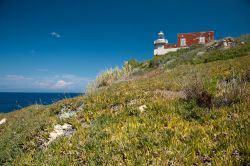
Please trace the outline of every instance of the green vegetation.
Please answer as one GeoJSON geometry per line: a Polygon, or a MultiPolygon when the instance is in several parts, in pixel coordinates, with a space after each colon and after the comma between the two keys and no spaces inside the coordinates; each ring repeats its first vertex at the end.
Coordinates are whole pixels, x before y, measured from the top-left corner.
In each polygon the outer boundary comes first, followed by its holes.
{"type": "Polygon", "coordinates": [[[0,126],[0,165],[212,165],[250,165],[250,116],[249,109],[250,66],[249,42],[229,49],[223,49],[217,48],[210,50],[205,46],[195,46],[175,52],[144,62],[129,61],[126,65],[130,65],[129,70],[125,69],[110,70],[99,76],[94,84],[94,90],[90,89],[88,95],[61,101],[48,106],[35,105],[18,111],[6,114],[0,114],[0,120],[6,117],[7,123],[0,126]],[[45,149],[41,148],[42,141],[47,139],[55,124],[70,123],[77,131],[71,138],[63,137],[56,140],[45,149]],[[66,119],[58,119],[57,114],[65,105],[74,110],[84,102],[84,110],[79,112],[74,117],[66,119]],[[138,108],[145,104],[147,108],[143,112],[138,108]],[[181,91],[184,95],[175,95],[181,91]],[[106,84],[99,84],[106,81],[106,84]],[[197,52],[205,52],[200,54],[197,52]]]}

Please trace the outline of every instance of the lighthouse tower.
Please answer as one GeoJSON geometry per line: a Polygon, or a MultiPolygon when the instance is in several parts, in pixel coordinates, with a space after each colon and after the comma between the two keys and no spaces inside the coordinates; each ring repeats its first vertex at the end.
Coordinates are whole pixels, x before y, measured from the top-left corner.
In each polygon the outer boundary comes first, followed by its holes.
{"type": "Polygon", "coordinates": [[[161,55],[165,53],[164,45],[168,43],[168,41],[169,40],[165,39],[165,36],[163,32],[161,30],[158,34],[158,39],[154,41],[154,55],[161,55]]]}

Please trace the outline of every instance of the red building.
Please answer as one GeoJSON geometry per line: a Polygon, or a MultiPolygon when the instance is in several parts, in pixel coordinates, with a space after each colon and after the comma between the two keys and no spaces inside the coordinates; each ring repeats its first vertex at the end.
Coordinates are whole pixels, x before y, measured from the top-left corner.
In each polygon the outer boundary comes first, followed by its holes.
{"type": "Polygon", "coordinates": [[[182,33],[177,35],[178,40],[177,44],[170,44],[166,43],[164,46],[164,48],[174,48],[183,47],[187,47],[191,46],[195,44],[205,44],[210,42],[214,40],[214,33],[213,31],[209,31],[207,32],[200,32],[186,33],[182,33]]]}

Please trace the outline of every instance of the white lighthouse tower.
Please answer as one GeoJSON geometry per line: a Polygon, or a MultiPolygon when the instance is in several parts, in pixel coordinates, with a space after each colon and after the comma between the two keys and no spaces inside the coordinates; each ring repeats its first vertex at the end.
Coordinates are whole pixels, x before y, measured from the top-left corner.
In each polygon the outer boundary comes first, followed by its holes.
{"type": "Polygon", "coordinates": [[[168,43],[168,41],[169,40],[165,39],[165,36],[163,32],[161,30],[158,34],[158,39],[154,41],[154,55],[160,55],[165,54],[165,52],[164,45],[168,43]]]}

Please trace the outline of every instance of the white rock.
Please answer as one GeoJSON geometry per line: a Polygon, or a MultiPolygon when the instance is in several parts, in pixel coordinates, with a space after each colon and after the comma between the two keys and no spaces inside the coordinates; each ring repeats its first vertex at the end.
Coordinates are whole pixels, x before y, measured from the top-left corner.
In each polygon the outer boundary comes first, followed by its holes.
{"type": "Polygon", "coordinates": [[[0,121],[0,125],[7,123],[6,122],[6,118],[4,118],[0,121]]]}
{"type": "Polygon", "coordinates": [[[141,105],[139,108],[140,112],[144,112],[147,107],[146,105],[141,105]]]}
{"type": "Polygon", "coordinates": [[[135,105],[137,103],[137,99],[134,99],[130,101],[130,103],[129,101],[127,105],[130,106],[135,105]]]}
{"type": "Polygon", "coordinates": [[[67,110],[67,107],[66,106],[61,109],[58,115],[59,118],[61,119],[65,119],[70,118],[76,115],[76,113],[77,113],[83,110],[84,108],[84,104],[83,104],[77,108],[78,109],[73,111],[71,110],[67,110]]]}
{"type": "Polygon", "coordinates": [[[76,115],[76,112],[71,111],[69,112],[63,112],[58,115],[60,119],[65,119],[70,118],[76,115]]]}
{"type": "Polygon", "coordinates": [[[67,111],[67,107],[66,106],[62,108],[59,113],[58,116],[60,119],[64,119],[71,118],[71,117],[75,116],[76,112],[74,111],[67,111]]]}
{"type": "Polygon", "coordinates": [[[76,130],[72,128],[72,125],[66,123],[62,125],[58,124],[54,126],[54,131],[53,131],[49,134],[49,138],[48,142],[44,143],[45,147],[46,147],[52,142],[58,138],[64,136],[69,136],[73,135],[76,131],[76,130]]]}

